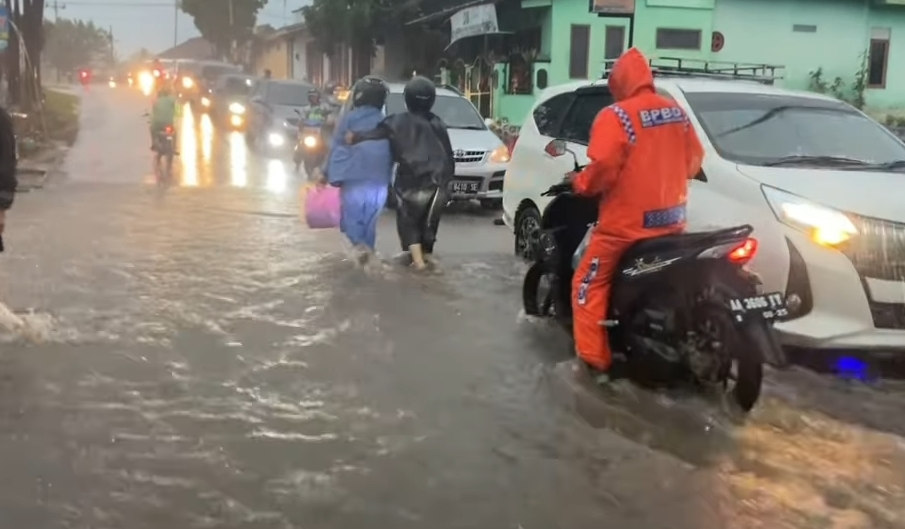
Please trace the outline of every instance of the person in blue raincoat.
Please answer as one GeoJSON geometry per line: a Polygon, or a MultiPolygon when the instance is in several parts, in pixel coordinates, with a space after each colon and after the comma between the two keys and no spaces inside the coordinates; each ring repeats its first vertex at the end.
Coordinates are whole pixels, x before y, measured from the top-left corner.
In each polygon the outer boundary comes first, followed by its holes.
{"type": "Polygon", "coordinates": [[[364,266],[373,255],[376,241],[377,222],[387,200],[388,187],[391,180],[393,164],[389,141],[385,140],[349,145],[344,140],[347,133],[373,130],[384,118],[383,109],[388,93],[387,85],[378,78],[366,77],[356,83],[352,91],[352,108],[341,120],[334,133],[334,139],[326,164],[326,182],[341,189],[341,215],[340,228],[359,253],[359,261],[364,266]]]}

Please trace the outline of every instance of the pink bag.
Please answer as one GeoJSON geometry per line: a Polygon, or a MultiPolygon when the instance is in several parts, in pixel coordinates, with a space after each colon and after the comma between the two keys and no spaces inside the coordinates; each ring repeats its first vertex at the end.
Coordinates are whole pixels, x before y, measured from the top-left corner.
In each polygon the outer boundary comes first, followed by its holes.
{"type": "Polygon", "coordinates": [[[339,226],[340,222],[341,209],[340,192],[339,188],[328,185],[324,187],[310,187],[307,191],[305,201],[305,217],[307,225],[311,228],[315,229],[334,228],[339,226]]]}

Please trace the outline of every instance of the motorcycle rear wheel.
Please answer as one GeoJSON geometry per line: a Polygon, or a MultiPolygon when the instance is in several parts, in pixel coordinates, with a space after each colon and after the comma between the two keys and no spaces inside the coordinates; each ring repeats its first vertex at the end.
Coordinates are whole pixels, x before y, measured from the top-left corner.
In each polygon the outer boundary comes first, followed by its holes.
{"type": "Polygon", "coordinates": [[[709,303],[700,307],[695,311],[694,328],[697,335],[702,339],[701,343],[714,349],[709,352],[724,362],[718,376],[724,396],[729,397],[745,414],[753,408],[760,396],[763,380],[763,361],[759,351],[752,351],[753,344],[762,343],[750,334],[759,331],[760,327],[752,326],[739,327],[733,320],[725,306],[709,303]]]}

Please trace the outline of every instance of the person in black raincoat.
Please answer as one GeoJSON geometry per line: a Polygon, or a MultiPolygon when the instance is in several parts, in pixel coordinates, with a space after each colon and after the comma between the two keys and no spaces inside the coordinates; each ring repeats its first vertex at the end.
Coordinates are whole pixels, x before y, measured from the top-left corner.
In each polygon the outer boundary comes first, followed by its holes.
{"type": "Polygon", "coordinates": [[[403,251],[410,251],[413,268],[423,270],[431,261],[441,216],[448,200],[448,184],[454,174],[455,162],[446,126],[441,119],[431,112],[436,98],[436,89],[432,81],[423,77],[416,77],[408,82],[404,90],[404,96],[407,112],[387,116],[374,130],[346,134],[346,141],[351,144],[368,140],[389,139],[394,160],[398,166],[393,188],[397,201],[397,228],[403,251]]]}
{"type": "Polygon", "coordinates": [[[6,213],[13,203],[17,186],[17,159],[16,140],[12,118],[4,109],[0,108],[0,252],[4,251],[2,236],[4,230],[6,213]]]}

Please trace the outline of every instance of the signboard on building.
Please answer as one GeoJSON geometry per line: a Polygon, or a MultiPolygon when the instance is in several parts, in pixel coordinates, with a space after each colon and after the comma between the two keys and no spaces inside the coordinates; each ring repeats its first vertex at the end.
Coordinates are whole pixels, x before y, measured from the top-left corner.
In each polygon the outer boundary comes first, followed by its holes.
{"type": "Polygon", "coordinates": [[[0,6],[0,51],[6,50],[8,46],[10,34],[9,13],[5,6],[0,6]]]}
{"type": "Polygon", "coordinates": [[[451,44],[464,38],[495,33],[499,33],[499,28],[495,4],[484,4],[463,9],[455,13],[451,18],[451,44]]]}
{"type": "Polygon", "coordinates": [[[607,15],[633,15],[635,8],[635,0],[591,0],[591,12],[607,15]]]}

